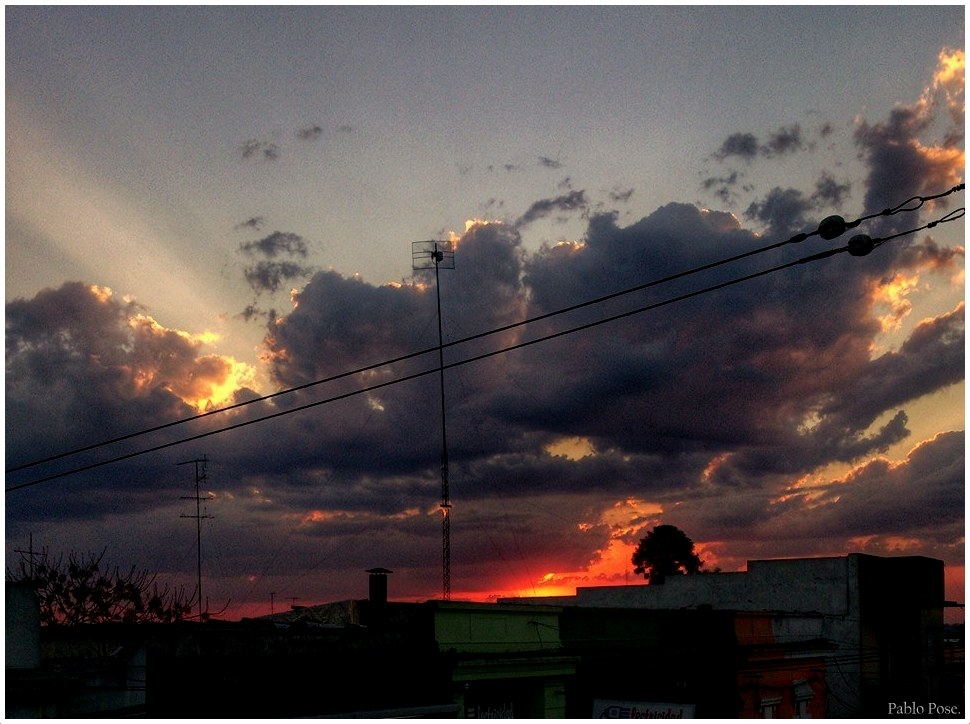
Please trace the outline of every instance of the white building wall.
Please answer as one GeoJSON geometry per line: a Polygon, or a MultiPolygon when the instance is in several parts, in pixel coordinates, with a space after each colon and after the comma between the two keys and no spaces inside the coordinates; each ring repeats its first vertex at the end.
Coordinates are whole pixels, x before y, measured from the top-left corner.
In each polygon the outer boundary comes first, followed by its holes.
{"type": "Polygon", "coordinates": [[[696,608],[702,606],[725,610],[807,612],[838,616],[858,615],[858,580],[854,556],[849,557],[750,561],[746,572],[704,574],[668,577],[664,585],[577,588],[575,605],[661,609],[696,608]]]}

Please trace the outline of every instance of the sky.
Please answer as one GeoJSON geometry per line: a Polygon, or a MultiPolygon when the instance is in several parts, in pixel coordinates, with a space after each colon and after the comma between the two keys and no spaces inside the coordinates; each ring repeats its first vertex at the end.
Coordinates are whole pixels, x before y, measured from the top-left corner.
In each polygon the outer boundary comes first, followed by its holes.
{"type": "Polygon", "coordinates": [[[643,583],[629,561],[638,541],[657,524],[675,524],[691,537],[708,570],[742,571],[749,559],[859,554],[931,556],[946,562],[948,600],[964,601],[964,6],[658,7],[631,7],[150,7],[6,7],[5,298],[6,302],[5,527],[8,568],[30,547],[53,555],[105,551],[106,562],[156,572],[160,581],[195,590],[200,538],[204,599],[226,619],[368,595],[366,569],[387,567],[392,600],[425,600],[442,596],[441,454],[448,451],[452,599],[572,593],[577,586],[643,583]],[[413,243],[450,243],[454,268],[416,269],[413,243]],[[834,214],[855,225],[836,239],[821,238],[819,222],[834,214]],[[876,241],[867,256],[845,252],[858,233],[876,241]],[[195,461],[203,459],[202,507],[196,511],[195,461]]]}

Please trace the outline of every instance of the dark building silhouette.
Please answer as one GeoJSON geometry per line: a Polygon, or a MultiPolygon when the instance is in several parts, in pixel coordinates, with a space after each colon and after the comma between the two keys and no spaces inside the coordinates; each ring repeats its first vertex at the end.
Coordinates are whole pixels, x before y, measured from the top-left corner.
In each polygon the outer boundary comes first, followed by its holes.
{"type": "Polygon", "coordinates": [[[909,701],[953,707],[952,717],[963,717],[962,639],[951,632],[944,648],[942,562],[919,557],[885,558],[852,554],[848,557],[750,562],[746,572],[672,577],[661,586],[578,588],[576,596],[503,600],[497,603],[438,601],[403,603],[388,600],[388,569],[369,569],[369,598],[308,606],[237,622],[220,621],[37,628],[30,609],[37,601],[8,585],[6,715],[10,718],[144,716],[155,718],[423,717],[496,718],[636,718],[887,717],[889,702],[909,701]]]}

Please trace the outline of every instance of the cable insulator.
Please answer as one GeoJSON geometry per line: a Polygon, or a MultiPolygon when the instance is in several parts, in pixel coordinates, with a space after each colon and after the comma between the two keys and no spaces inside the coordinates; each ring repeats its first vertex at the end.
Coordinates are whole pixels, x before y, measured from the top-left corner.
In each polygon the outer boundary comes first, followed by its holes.
{"type": "Polygon", "coordinates": [[[832,240],[843,234],[846,230],[847,226],[845,221],[841,216],[833,215],[825,218],[821,221],[818,228],[818,232],[821,237],[826,240],[832,240]]]}
{"type": "Polygon", "coordinates": [[[848,246],[848,250],[851,255],[856,256],[863,256],[867,255],[874,249],[875,245],[871,237],[865,234],[858,234],[849,239],[848,246]]]}

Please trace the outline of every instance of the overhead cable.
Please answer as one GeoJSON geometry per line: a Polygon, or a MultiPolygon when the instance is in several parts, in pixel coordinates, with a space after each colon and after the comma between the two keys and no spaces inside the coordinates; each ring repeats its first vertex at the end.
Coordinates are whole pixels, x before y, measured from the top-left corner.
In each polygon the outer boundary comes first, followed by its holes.
{"type": "MultiPolygon", "coordinates": [[[[433,347],[409,353],[327,377],[176,420],[17,465],[6,469],[6,473],[16,472],[191,422],[222,413],[363,373],[372,370],[412,359],[446,348],[453,347],[607,301],[706,271],[791,244],[800,243],[816,235],[827,240],[831,240],[873,218],[918,210],[927,202],[944,197],[964,189],[964,184],[959,184],[943,192],[928,196],[914,196],[895,206],[848,222],[836,215],[824,218],[815,231],[797,233],[786,240],[670,275],[649,282],[465,337],[433,347]]],[[[933,224],[940,223],[947,219],[941,219],[933,224]]],[[[902,234],[915,233],[911,231],[902,234]]]]}
{"type": "MultiPolygon", "coordinates": [[[[797,266],[819,261],[846,251],[855,256],[864,255],[886,242],[964,217],[965,208],[960,208],[920,227],[881,238],[867,239],[872,242],[867,251],[861,253],[854,236],[849,244],[806,256],[789,262],[610,316],[471,357],[403,376],[309,403],[165,443],[57,473],[6,488],[7,493],[31,487],[35,485],[147,454],[280,417],[415,379],[447,369],[454,368],[571,334],[689,299],[797,266]]],[[[472,339],[490,334],[494,331],[467,338],[472,339]]],[[[346,373],[332,378],[337,379],[354,373],[346,373]]]]}

